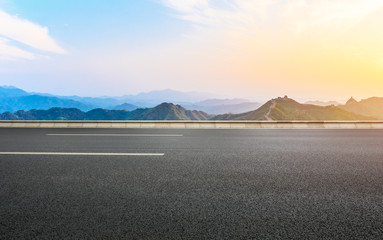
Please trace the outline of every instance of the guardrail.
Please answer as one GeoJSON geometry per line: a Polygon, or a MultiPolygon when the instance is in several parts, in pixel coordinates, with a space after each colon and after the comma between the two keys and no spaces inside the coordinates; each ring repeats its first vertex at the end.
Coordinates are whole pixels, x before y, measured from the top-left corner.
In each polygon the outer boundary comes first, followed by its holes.
{"type": "Polygon", "coordinates": [[[383,129],[383,121],[12,121],[4,120],[0,122],[0,128],[153,128],[198,129],[383,129]]]}

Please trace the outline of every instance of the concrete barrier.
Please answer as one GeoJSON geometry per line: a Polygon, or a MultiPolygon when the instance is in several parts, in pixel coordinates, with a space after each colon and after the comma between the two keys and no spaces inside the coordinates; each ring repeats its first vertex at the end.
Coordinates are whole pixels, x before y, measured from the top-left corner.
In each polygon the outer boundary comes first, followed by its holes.
{"type": "Polygon", "coordinates": [[[0,128],[157,128],[168,129],[172,128],[177,129],[383,129],[383,121],[11,121],[5,120],[0,122],[0,128]]]}

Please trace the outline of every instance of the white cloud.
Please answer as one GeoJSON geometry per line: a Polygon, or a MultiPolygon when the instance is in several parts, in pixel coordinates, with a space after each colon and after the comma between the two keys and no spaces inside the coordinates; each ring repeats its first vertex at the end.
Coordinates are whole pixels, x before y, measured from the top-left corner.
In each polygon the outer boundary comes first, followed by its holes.
{"type": "Polygon", "coordinates": [[[67,52],[58,45],[54,39],[49,35],[48,29],[30,21],[21,18],[17,16],[11,15],[5,12],[0,9],[0,37],[4,37],[0,39],[0,59],[33,59],[37,57],[33,52],[29,52],[18,47],[11,43],[14,41],[26,45],[33,48],[37,50],[59,54],[63,54],[67,52]]]}
{"type": "Polygon", "coordinates": [[[326,31],[338,32],[342,32],[346,30],[359,22],[370,13],[383,5],[383,0],[282,0],[181,0],[162,0],[165,5],[177,12],[179,18],[189,21],[194,24],[203,25],[213,28],[226,29],[230,30],[238,28],[253,31],[255,29],[269,27],[273,24],[278,25],[278,29],[287,30],[295,34],[300,34],[307,31],[320,32],[320,34],[324,27],[326,31]]]}
{"type": "Polygon", "coordinates": [[[2,38],[0,38],[0,60],[9,60],[22,59],[31,60],[36,58],[36,56],[32,53],[28,52],[13,46],[9,44],[9,40],[2,38]]]}
{"type": "Polygon", "coordinates": [[[290,20],[296,27],[297,33],[301,33],[313,29],[320,32],[324,29],[333,33],[338,33],[335,35],[340,35],[364,19],[368,15],[383,5],[383,0],[334,0],[313,1],[295,0],[290,0],[286,3],[286,7],[283,16],[286,19],[290,20]]]}
{"type": "Polygon", "coordinates": [[[165,0],[163,1],[168,7],[172,8],[177,11],[182,12],[188,13],[193,12],[199,9],[203,9],[210,6],[209,5],[208,0],[181,0],[183,1],[177,0],[165,0]]]}

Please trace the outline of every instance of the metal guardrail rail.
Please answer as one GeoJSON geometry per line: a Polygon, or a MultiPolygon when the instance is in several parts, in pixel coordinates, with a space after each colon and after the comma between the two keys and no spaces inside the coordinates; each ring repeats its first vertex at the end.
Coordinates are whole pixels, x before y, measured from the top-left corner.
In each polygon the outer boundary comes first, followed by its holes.
{"type": "Polygon", "coordinates": [[[383,121],[39,121],[0,120],[0,128],[158,128],[193,129],[383,129],[383,121]]]}

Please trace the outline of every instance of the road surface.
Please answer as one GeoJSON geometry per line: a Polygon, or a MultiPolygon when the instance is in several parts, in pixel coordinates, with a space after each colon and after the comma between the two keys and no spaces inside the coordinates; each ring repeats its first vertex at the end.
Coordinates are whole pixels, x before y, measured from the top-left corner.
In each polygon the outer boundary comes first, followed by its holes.
{"type": "Polygon", "coordinates": [[[0,239],[383,239],[383,130],[244,130],[90,129],[0,129],[0,239]]]}

